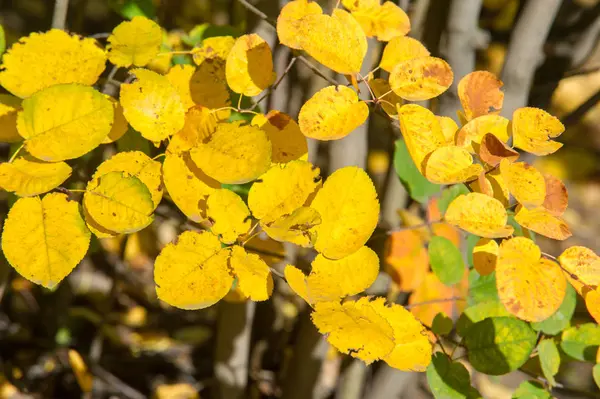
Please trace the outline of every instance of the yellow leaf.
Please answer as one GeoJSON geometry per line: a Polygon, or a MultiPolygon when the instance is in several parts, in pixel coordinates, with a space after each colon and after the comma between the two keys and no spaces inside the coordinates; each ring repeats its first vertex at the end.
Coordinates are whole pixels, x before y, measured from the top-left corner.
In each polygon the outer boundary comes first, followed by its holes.
{"type": "Polygon", "coordinates": [[[17,128],[17,113],[22,109],[21,104],[21,99],[8,94],[0,94],[0,142],[10,143],[22,141],[24,139],[19,134],[17,128]]]}
{"type": "Polygon", "coordinates": [[[230,250],[226,248],[221,249],[221,244],[216,236],[208,232],[184,231],[177,239],[175,243],[171,243],[164,247],[156,259],[154,266],[154,280],[156,284],[156,291],[159,298],[172,306],[184,309],[201,309],[211,306],[226,296],[233,284],[234,279],[229,270],[228,263],[230,255],[230,250]]]}
{"type": "Polygon", "coordinates": [[[402,62],[415,58],[425,57],[430,55],[430,53],[422,43],[413,38],[404,36],[394,38],[384,47],[382,58],[380,63],[380,67],[387,72],[392,72],[395,66],[402,62]]]}
{"type": "MultiPolygon", "coordinates": [[[[600,323],[600,292],[599,288],[594,290],[588,291],[585,295],[585,301],[588,311],[593,318],[597,322],[595,323],[600,323]]],[[[600,349],[599,352],[600,354],[600,349]]]]}
{"type": "Polygon", "coordinates": [[[505,208],[509,206],[509,200],[510,194],[504,180],[501,176],[499,168],[485,174],[484,179],[479,178],[479,179],[469,184],[470,187],[473,191],[489,195],[501,202],[505,208]]]}
{"type": "Polygon", "coordinates": [[[184,126],[185,110],[179,93],[171,84],[167,78],[149,70],[141,69],[135,69],[130,72],[138,78],[135,82],[121,85],[120,91],[121,101],[124,111],[124,115],[133,128],[140,132],[144,138],[156,142],[163,140],[177,132],[184,126]]]}
{"type": "Polygon", "coordinates": [[[460,129],[456,137],[456,142],[458,146],[464,147],[472,153],[479,153],[480,148],[479,147],[485,135],[489,133],[494,135],[501,141],[505,143],[509,141],[509,131],[508,133],[509,120],[501,116],[493,114],[478,117],[471,120],[460,129]]]}
{"type": "Polygon", "coordinates": [[[243,294],[250,299],[254,301],[265,301],[271,296],[273,289],[273,280],[269,266],[257,255],[248,253],[240,246],[236,245],[232,247],[231,254],[229,261],[232,271],[238,279],[238,286],[243,294]]]}
{"type": "Polygon", "coordinates": [[[256,34],[248,34],[237,38],[235,43],[227,57],[226,66],[226,79],[229,86],[234,92],[247,96],[254,96],[259,94],[273,83],[276,77],[273,71],[273,61],[270,47],[266,41],[256,34]]]}
{"type": "Polygon", "coordinates": [[[219,120],[227,120],[232,112],[228,109],[221,109],[221,108],[231,106],[230,94],[225,77],[225,62],[220,59],[207,59],[199,65],[190,82],[190,90],[192,99],[196,104],[201,105],[210,109],[220,109],[219,111],[215,111],[215,114],[219,120]]]}
{"type": "Polygon", "coordinates": [[[92,88],[80,85],[73,84],[69,85],[56,85],[40,91],[23,101],[23,111],[19,113],[17,123],[19,134],[26,139],[25,147],[30,154],[39,159],[53,162],[77,158],[96,148],[110,132],[113,123],[114,113],[113,105],[105,96],[92,88]]]}
{"type": "Polygon", "coordinates": [[[94,39],[84,39],[78,36],[72,36],[61,30],[53,29],[44,33],[32,33],[13,45],[3,56],[3,69],[0,73],[0,84],[10,92],[18,97],[25,98],[43,89],[57,84],[78,83],[85,85],[93,85],[105,68],[106,55],[94,39]]]}
{"type": "Polygon", "coordinates": [[[309,299],[308,288],[306,280],[306,275],[299,269],[292,265],[287,264],[284,269],[284,276],[287,283],[292,291],[302,298],[305,302],[310,304],[311,300],[309,299]]]}
{"type": "Polygon", "coordinates": [[[526,207],[533,208],[542,205],[546,196],[546,187],[543,175],[534,167],[524,162],[511,163],[508,159],[503,159],[500,164],[500,169],[502,178],[505,182],[510,192],[520,204],[526,207]]]}
{"type": "Polygon", "coordinates": [[[302,0],[294,0],[287,3],[281,10],[277,20],[277,33],[280,43],[281,43],[293,49],[301,49],[300,36],[298,21],[306,15],[315,14],[322,14],[322,10],[318,3],[314,1],[302,0]]]}
{"type": "Polygon", "coordinates": [[[227,189],[217,189],[210,194],[207,201],[207,216],[213,223],[211,230],[213,234],[217,235],[224,244],[231,244],[235,242],[239,236],[245,234],[249,231],[251,226],[250,213],[242,198],[232,191],[227,189]]]}
{"type": "Polygon", "coordinates": [[[400,124],[400,128],[408,150],[417,168],[424,174],[424,161],[427,156],[435,150],[445,145],[445,139],[440,124],[433,113],[428,109],[416,104],[408,104],[398,108],[398,113],[400,124]]]}
{"type": "Polygon", "coordinates": [[[261,223],[261,226],[265,233],[274,240],[283,242],[287,241],[303,247],[313,247],[316,240],[316,232],[312,228],[321,223],[321,218],[319,214],[315,209],[307,207],[300,207],[287,216],[283,216],[268,225],[261,223]]]}
{"type": "Polygon", "coordinates": [[[190,152],[192,159],[196,165],[210,177],[224,184],[239,184],[251,181],[267,171],[271,163],[272,146],[265,132],[257,127],[249,125],[242,125],[242,120],[231,123],[219,123],[214,133],[205,141],[190,152]]]}
{"type": "Polygon", "coordinates": [[[359,23],[347,12],[336,8],[333,12],[332,16],[320,14],[307,14],[298,21],[298,28],[297,44],[311,56],[320,63],[340,74],[350,75],[359,73],[367,50],[367,42],[366,37],[359,23]]]}
{"type": "Polygon", "coordinates": [[[373,306],[388,322],[393,327],[395,346],[391,353],[381,359],[392,367],[404,371],[424,372],[431,361],[432,353],[432,347],[424,327],[410,312],[400,305],[392,304],[389,306],[385,306],[382,297],[373,301],[373,306]]]}
{"type": "Polygon", "coordinates": [[[560,216],[564,213],[568,206],[568,192],[563,182],[559,179],[549,174],[543,174],[546,187],[546,195],[542,206],[554,216],[560,216]]]}
{"type": "Polygon", "coordinates": [[[459,81],[458,88],[458,93],[460,101],[465,111],[465,115],[468,121],[483,115],[494,114],[498,114],[502,108],[504,96],[504,93],[500,90],[503,84],[494,74],[487,71],[475,71],[466,75],[459,81]]]}
{"type": "Polygon", "coordinates": [[[98,178],[110,172],[123,172],[128,176],[133,176],[139,179],[147,188],[151,195],[154,206],[156,209],[162,198],[163,191],[161,179],[161,164],[140,151],[130,151],[128,152],[120,152],[116,154],[109,159],[100,164],[91,179],[98,178]]]}
{"type": "Polygon", "coordinates": [[[185,123],[183,128],[171,137],[166,151],[171,154],[180,154],[190,150],[199,145],[215,131],[217,126],[217,120],[215,115],[207,108],[199,105],[193,107],[188,110],[185,116],[185,123]]]}
{"type": "Polygon", "coordinates": [[[538,246],[528,238],[522,237],[517,237],[501,242],[496,268],[496,277],[498,292],[501,301],[509,312],[524,320],[532,322],[539,322],[551,316],[560,307],[566,292],[566,280],[561,269],[555,262],[541,257],[541,252],[538,246]]]}
{"type": "Polygon", "coordinates": [[[190,86],[191,79],[195,72],[195,67],[191,65],[174,65],[165,76],[179,94],[183,107],[185,111],[194,106],[195,104],[192,98],[190,86]]]}
{"type": "Polygon", "coordinates": [[[375,37],[380,41],[390,41],[397,37],[404,37],[410,30],[410,20],[406,13],[399,7],[391,1],[386,1],[382,6],[377,3],[375,7],[369,5],[366,7],[357,7],[352,11],[352,15],[359,23],[368,37],[375,37]]]}
{"type": "Polygon", "coordinates": [[[513,227],[506,225],[508,216],[504,207],[501,202],[496,199],[477,192],[459,196],[451,202],[447,209],[445,216],[446,222],[459,227],[464,230],[478,236],[488,238],[497,238],[509,236],[513,233],[513,227]]]}
{"type": "Polygon", "coordinates": [[[110,62],[119,67],[128,67],[132,65],[139,67],[145,66],[158,55],[162,41],[162,32],[160,26],[152,20],[142,16],[136,16],[130,21],[123,22],[114,29],[108,39],[108,58],[110,62]]]}
{"type": "Polygon", "coordinates": [[[123,113],[123,108],[119,102],[115,99],[109,96],[108,99],[113,104],[114,112],[114,119],[112,127],[109,133],[102,142],[102,144],[108,144],[118,140],[128,131],[129,125],[123,113]]]}
{"type": "Polygon", "coordinates": [[[275,110],[270,110],[266,115],[258,114],[253,118],[251,124],[259,127],[266,132],[269,139],[272,145],[272,163],[286,163],[297,159],[308,160],[308,146],[306,138],[302,133],[296,121],[286,114],[275,110]]]}
{"type": "Polygon", "coordinates": [[[338,302],[320,302],[315,305],[312,315],[313,322],[321,334],[325,334],[329,343],[342,353],[349,354],[353,357],[358,358],[369,364],[390,354],[395,347],[394,330],[385,317],[377,311],[385,305],[373,305],[369,297],[364,297],[356,301],[347,301],[342,304],[338,302]]]}
{"type": "Polygon", "coordinates": [[[89,371],[85,363],[82,358],[76,350],[70,349],[68,352],[68,356],[70,365],[75,375],[77,381],[80,387],[83,392],[88,393],[92,391],[93,383],[93,375],[89,371]]]}
{"type": "Polygon", "coordinates": [[[50,193],[42,199],[36,197],[19,199],[10,210],[4,225],[2,237],[2,249],[7,260],[16,271],[30,281],[48,288],[53,288],[77,266],[88,250],[91,234],[80,215],[78,203],[74,201],[69,201],[65,194],[57,193],[50,193]]]}
{"type": "Polygon", "coordinates": [[[564,240],[572,236],[572,234],[566,222],[559,217],[553,215],[544,208],[540,207],[529,209],[523,206],[519,206],[516,210],[515,219],[520,225],[526,228],[544,236],[558,240],[564,240]]]}
{"type": "Polygon", "coordinates": [[[455,141],[456,135],[459,129],[457,124],[452,118],[444,116],[436,116],[437,119],[440,125],[447,145],[455,145],[455,141]]]}
{"type": "Polygon", "coordinates": [[[439,96],[449,88],[453,80],[453,73],[449,65],[443,60],[439,58],[429,56],[425,56],[406,60],[398,63],[390,73],[389,83],[392,89],[397,95],[406,100],[411,101],[421,101],[430,99],[439,96]]]}
{"type": "Polygon", "coordinates": [[[176,154],[171,154],[167,153],[162,168],[164,185],[171,198],[177,207],[190,219],[196,222],[200,222],[206,218],[206,203],[208,196],[221,186],[219,182],[209,177],[192,162],[188,153],[176,154]]]}
{"type": "Polygon", "coordinates": [[[582,295],[586,285],[595,289],[600,285],[600,257],[590,249],[582,246],[574,246],[567,249],[559,256],[558,260],[562,267],[568,271],[567,277],[575,289],[582,295]],[[573,278],[572,274],[577,277],[573,278]]]}
{"type": "Polygon", "coordinates": [[[321,180],[318,168],[305,161],[292,161],[286,164],[273,166],[252,185],[248,195],[248,204],[253,216],[265,224],[269,224],[282,217],[290,214],[295,210],[305,204],[310,195],[314,192],[321,180]]]}
{"type": "Polygon", "coordinates": [[[121,242],[119,241],[119,237],[120,233],[115,232],[100,225],[91,217],[84,206],[82,206],[81,210],[86,224],[88,229],[99,239],[113,239],[113,241],[106,240],[102,243],[104,248],[104,243],[108,242],[116,248],[114,252],[119,254],[121,242]]]}
{"type": "Polygon", "coordinates": [[[473,249],[473,266],[478,273],[483,276],[489,275],[491,273],[495,270],[499,252],[499,248],[498,244],[495,240],[487,238],[480,238],[473,249]]]}
{"type": "Polygon", "coordinates": [[[360,10],[374,9],[380,6],[380,0],[342,0],[341,2],[343,6],[349,10],[349,11],[354,12],[360,10]]]}
{"type": "Polygon", "coordinates": [[[555,152],[564,145],[550,139],[560,136],[565,129],[564,125],[555,117],[540,109],[531,107],[518,108],[513,114],[512,125],[513,142],[514,146],[528,152],[541,156],[550,154],[555,152]]]}
{"type": "Polygon", "coordinates": [[[425,177],[432,182],[438,184],[451,184],[460,183],[476,179],[479,174],[483,172],[483,167],[479,164],[473,164],[473,158],[466,149],[455,146],[445,146],[435,150],[429,155],[425,161],[425,177]]]}
{"type": "Polygon", "coordinates": [[[335,171],[326,181],[323,186],[317,193],[311,205],[321,215],[322,223],[314,227],[317,237],[315,245],[316,250],[331,259],[339,259],[351,254],[361,248],[366,242],[376,227],[379,216],[379,203],[375,189],[371,180],[364,170],[357,167],[345,167],[335,171]]]}
{"type": "Polygon", "coordinates": [[[57,187],[61,184],[71,175],[72,171],[71,167],[64,162],[52,163],[43,162],[29,156],[20,156],[11,163],[4,163],[0,164],[0,187],[6,191],[13,192],[17,195],[23,197],[38,195],[49,191],[57,187]]]}
{"type": "Polygon", "coordinates": [[[197,65],[201,65],[206,60],[219,60],[225,62],[229,53],[234,45],[236,40],[231,36],[218,36],[214,37],[210,37],[203,39],[201,46],[194,48],[192,53],[194,62],[197,65]]]}
{"type": "Polygon", "coordinates": [[[390,87],[388,81],[380,78],[368,80],[368,83],[375,96],[380,100],[380,104],[382,108],[387,114],[393,118],[397,119],[398,112],[397,108],[398,104],[402,105],[403,101],[400,97],[393,92],[390,87]]]}
{"type": "Polygon", "coordinates": [[[360,101],[355,91],[348,87],[339,85],[340,86],[331,86],[321,89],[316,93],[302,106],[298,118],[300,129],[306,137],[322,140],[334,140],[342,138],[346,136],[365,122],[369,114],[368,106],[364,102],[360,101]]]}
{"type": "Polygon", "coordinates": [[[83,199],[83,205],[91,218],[98,224],[108,230],[119,233],[132,233],[143,229],[153,221],[152,213],[155,208],[150,191],[141,180],[126,173],[114,171],[92,179],[88,184],[83,199]]]}

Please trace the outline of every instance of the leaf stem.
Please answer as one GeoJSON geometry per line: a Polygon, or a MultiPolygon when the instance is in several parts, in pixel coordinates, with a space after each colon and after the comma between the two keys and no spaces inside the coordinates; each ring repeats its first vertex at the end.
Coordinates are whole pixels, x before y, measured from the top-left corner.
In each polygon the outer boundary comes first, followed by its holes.
{"type": "Polygon", "coordinates": [[[23,142],[19,147],[13,154],[10,158],[8,162],[8,163],[12,163],[15,158],[16,158],[19,153],[23,148],[25,143],[23,142]]]}

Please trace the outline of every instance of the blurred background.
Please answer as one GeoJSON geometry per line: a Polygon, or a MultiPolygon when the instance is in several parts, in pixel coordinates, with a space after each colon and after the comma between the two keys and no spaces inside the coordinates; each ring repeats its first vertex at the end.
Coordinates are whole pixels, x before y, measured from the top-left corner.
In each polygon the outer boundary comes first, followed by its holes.
{"type": "MultiPolygon", "coordinates": [[[[201,311],[174,310],[156,299],[152,277],[153,261],[161,247],[186,228],[186,218],[173,207],[162,204],[153,225],[133,235],[93,242],[89,255],[53,293],[23,279],[2,260],[0,266],[0,398],[271,398],[410,399],[431,397],[423,374],[401,372],[377,363],[368,367],[331,349],[311,323],[305,304],[279,279],[272,299],[262,303],[245,302],[235,291],[217,305],[201,311]],[[89,369],[77,376],[73,373],[80,355],[89,369]],[[93,395],[83,390],[93,383],[93,395]]],[[[558,140],[565,146],[555,154],[543,158],[523,157],[542,171],[563,179],[569,191],[570,206],[564,216],[574,234],[566,243],[537,238],[543,251],[558,256],[566,246],[583,245],[600,252],[600,52],[600,0],[398,0],[413,22],[410,35],[422,41],[433,55],[446,59],[454,69],[455,85],[441,97],[425,104],[437,114],[454,117],[460,108],[455,86],[461,77],[478,68],[496,73],[504,82],[505,104],[502,115],[509,117],[516,108],[529,105],[545,109],[560,118],[568,129],[558,140]]],[[[0,0],[0,22],[5,30],[7,46],[34,31],[44,31],[62,23],[55,5],[66,6],[66,30],[103,41],[117,24],[138,14],[154,18],[165,30],[163,47],[165,51],[189,50],[209,36],[259,33],[272,47],[276,72],[283,73],[293,56],[288,48],[279,44],[273,26],[284,0],[49,0],[0,0]]],[[[393,252],[385,231],[404,225],[418,224],[435,211],[435,203],[422,205],[410,199],[396,175],[393,164],[394,142],[401,136],[397,127],[383,112],[372,112],[369,121],[344,139],[332,142],[310,142],[310,160],[319,166],[324,176],[343,166],[356,165],[366,168],[376,184],[382,206],[380,226],[369,243],[382,258],[381,276],[369,291],[400,303],[413,303],[460,294],[425,285],[411,294],[394,284],[393,268],[385,264],[393,252]]],[[[261,104],[263,113],[274,108],[296,117],[303,103],[329,82],[302,63],[296,63],[273,94],[261,104]]],[[[130,131],[116,143],[82,158],[71,178],[84,183],[102,160],[116,151],[137,149],[154,156],[160,152],[130,131]]],[[[250,244],[276,269],[292,262],[307,269],[314,254],[258,236],[250,244]]],[[[590,376],[591,364],[572,362],[561,368],[558,380],[581,391],[557,390],[560,398],[600,397],[590,376]]],[[[473,374],[473,382],[485,398],[510,398],[513,391],[528,375],[519,371],[499,378],[473,374]]],[[[426,325],[440,311],[456,315],[460,301],[411,308],[426,325]]],[[[378,65],[384,45],[371,40],[362,73],[366,75],[378,65]]],[[[192,63],[189,55],[175,55],[158,59],[149,67],[164,74],[173,64],[192,63]]],[[[4,192],[0,193],[0,219],[4,219],[14,198],[4,192]]],[[[322,76],[347,84],[346,79],[322,68],[322,76]]],[[[7,160],[11,146],[0,143],[0,156],[7,160]]],[[[335,7],[336,1],[318,1],[326,12],[335,7]]],[[[574,317],[586,317],[585,307],[579,303],[574,317]]]]}

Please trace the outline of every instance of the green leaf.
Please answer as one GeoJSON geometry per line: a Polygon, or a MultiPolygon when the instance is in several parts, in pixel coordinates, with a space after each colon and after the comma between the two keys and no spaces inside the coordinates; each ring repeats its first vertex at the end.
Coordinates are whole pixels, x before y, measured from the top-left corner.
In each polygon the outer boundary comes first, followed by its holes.
{"type": "Polygon", "coordinates": [[[468,300],[469,304],[474,304],[491,301],[499,301],[496,283],[495,271],[486,276],[482,276],[474,269],[469,272],[469,296],[468,300]]]}
{"type": "Polygon", "coordinates": [[[434,317],[431,328],[434,333],[438,335],[446,335],[450,333],[453,327],[453,323],[452,319],[445,315],[444,313],[440,312],[434,317]]]}
{"type": "Polygon", "coordinates": [[[559,352],[555,342],[551,339],[543,339],[538,345],[538,353],[542,371],[545,377],[548,381],[551,386],[557,385],[555,380],[554,376],[558,373],[561,361],[559,352]]]}
{"type": "Polygon", "coordinates": [[[465,336],[472,325],[489,317],[496,317],[511,316],[502,303],[498,301],[489,301],[487,302],[482,302],[469,307],[462,313],[457,322],[457,333],[461,336],[465,336]]]}
{"type": "Polygon", "coordinates": [[[551,394],[545,390],[541,383],[534,381],[523,381],[517,389],[513,394],[512,399],[552,399],[551,394]]]}
{"type": "Polygon", "coordinates": [[[428,246],[430,263],[433,271],[443,284],[450,286],[460,282],[464,274],[465,267],[461,252],[451,241],[444,237],[438,236],[433,236],[430,241],[428,246]]]}
{"type": "Polygon", "coordinates": [[[468,233],[467,232],[466,243],[466,249],[465,247],[467,258],[467,263],[469,267],[469,268],[473,268],[473,252],[474,248],[481,237],[468,233]]]}
{"type": "Polygon", "coordinates": [[[534,330],[543,332],[544,334],[551,335],[555,335],[570,326],[570,322],[575,310],[577,299],[576,290],[569,284],[567,284],[567,290],[562,303],[558,310],[550,317],[540,322],[531,323],[534,330]]]}
{"type": "Polygon", "coordinates": [[[597,352],[600,345],[600,325],[593,323],[587,323],[578,326],[574,326],[567,329],[562,333],[561,349],[567,354],[573,358],[578,360],[595,362],[597,352]]]}
{"type": "Polygon", "coordinates": [[[398,140],[395,142],[394,165],[396,172],[412,199],[420,203],[424,203],[427,202],[428,198],[440,191],[440,186],[430,182],[423,176],[414,163],[403,140],[398,140]]]}
{"type": "Polygon", "coordinates": [[[156,17],[156,10],[154,4],[152,0],[111,0],[109,4],[112,9],[118,13],[124,18],[131,19],[136,16],[143,16],[152,19],[156,17]]]}
{"type": "Polygon", "coordinates": [[[434,353],[432,361],[428,367],[426,372],[427,380],[433,394],[436,399],[445,399],[482,398],[477,390],[471,386],[469,371],[460,363],[456,362],[452,362],[450,358],[441,352],[434,353]]]}
{"type": "Polygon", "coordinates": [[[522,366],[528,359],[535,346],[537,335],[526,322],[510,317],[495,317],[486,319],[475,324],[469,328],[464,338],[465,345],[468,350],[469,361],[476,370],[491,375],[501,375],[515,370],[522,366]]]}
{"type": "Polygon", "coordinates": [[[441,214],[444,215],[450,203],[456,198],[461,195],[470,193],[469,189],[463,184],[456,184],[442,191],[441,195],[438,202],[438,206],[441,214]]]}
{"type": "Polygon", "coordinates": [[[600,389],[600,364],[596,364],[593,368],[592,373],[593,371],[593,378],[598,388],[600,389]]]}

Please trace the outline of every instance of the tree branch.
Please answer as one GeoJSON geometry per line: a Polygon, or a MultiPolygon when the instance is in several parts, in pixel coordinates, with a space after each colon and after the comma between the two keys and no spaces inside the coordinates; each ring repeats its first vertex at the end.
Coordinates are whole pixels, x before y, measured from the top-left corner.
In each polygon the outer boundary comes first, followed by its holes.
{"type": "Polygon", "coordinates": [[[53,14],[52,23],[52,28],[64,30],[66,26],[67,13],[69,5],[69,0],[56,0],[53,14]]]}
{"type": "Polygon", "coordinates": [[[582,118],[586,115],[585,114],[598,104],[600,101],[600,90],[599,90],[584,102],[580,105],[574,110],[562,118],[562,122],[566,127],[571,126],[578,122],[582,118]]]}

